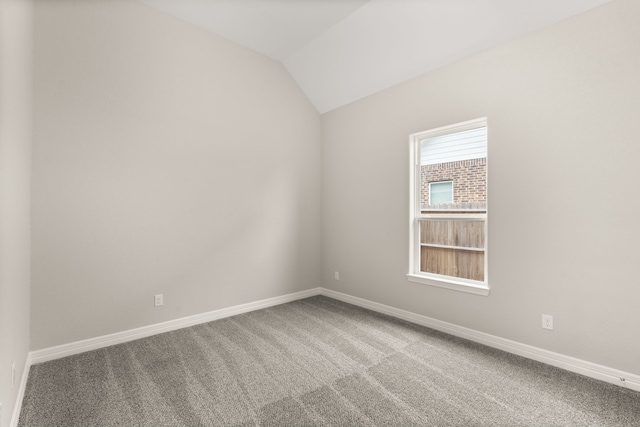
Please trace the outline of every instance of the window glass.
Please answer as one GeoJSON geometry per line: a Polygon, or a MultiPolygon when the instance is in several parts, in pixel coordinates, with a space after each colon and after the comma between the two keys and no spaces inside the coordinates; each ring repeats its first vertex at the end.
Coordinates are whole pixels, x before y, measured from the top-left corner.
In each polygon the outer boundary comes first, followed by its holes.
{"type": "Polygon", "coordinates": [[[450,182],[435,182],[429,183],[429,205],[434,207],[440,205],[453,203],[453,183],[449,181],[450,182]]]}

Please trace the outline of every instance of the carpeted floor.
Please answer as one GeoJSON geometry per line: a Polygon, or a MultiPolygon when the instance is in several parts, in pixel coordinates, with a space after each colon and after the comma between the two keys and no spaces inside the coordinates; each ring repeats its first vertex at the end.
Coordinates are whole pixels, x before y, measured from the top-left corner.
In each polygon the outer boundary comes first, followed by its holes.
{"type": "Polygon", "coordinates": [[[601,382],[324,297],[319,296],[32,366],[19,422],[20,427],[31,426],[464,426],[640,426],[640,393],[601,382]]]}

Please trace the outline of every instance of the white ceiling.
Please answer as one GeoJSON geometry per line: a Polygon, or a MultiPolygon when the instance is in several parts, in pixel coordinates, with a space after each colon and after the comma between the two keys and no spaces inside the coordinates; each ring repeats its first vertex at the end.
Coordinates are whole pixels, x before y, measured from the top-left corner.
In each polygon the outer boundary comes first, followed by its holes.
{"type": "Polygon", "coordinates": [[[612,0],[140,0],[150,5],[279,61],[284,65],[321,114],[428,72],[608,2],[612,0]]]}

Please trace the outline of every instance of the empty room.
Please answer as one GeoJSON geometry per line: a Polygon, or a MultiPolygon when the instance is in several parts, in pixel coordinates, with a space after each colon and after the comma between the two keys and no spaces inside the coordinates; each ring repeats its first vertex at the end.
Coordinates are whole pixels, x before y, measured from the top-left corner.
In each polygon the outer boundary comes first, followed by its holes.
{"type": "Polygon", "coordinates": [[[640,426],[640,0],[0,0],[0,427],[85,426],[640,426]]]}

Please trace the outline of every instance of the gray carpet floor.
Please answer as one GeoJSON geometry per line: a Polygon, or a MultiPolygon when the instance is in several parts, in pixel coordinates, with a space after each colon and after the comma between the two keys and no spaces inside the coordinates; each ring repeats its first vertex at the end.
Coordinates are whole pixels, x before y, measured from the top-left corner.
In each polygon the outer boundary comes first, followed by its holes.
{"type": "Polygon", "coordinates": [[[640,426],[640,393],[608,384],[321,296],[318,296],[32,366],[19,422],[22,426],[398,426],[640,426]]]}

